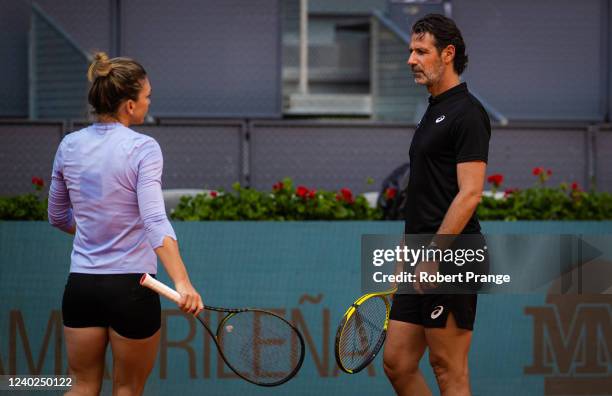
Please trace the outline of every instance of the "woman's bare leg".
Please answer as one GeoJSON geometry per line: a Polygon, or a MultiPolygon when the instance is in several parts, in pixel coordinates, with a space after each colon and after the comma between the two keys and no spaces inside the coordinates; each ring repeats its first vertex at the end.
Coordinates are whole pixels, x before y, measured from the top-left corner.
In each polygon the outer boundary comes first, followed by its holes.
{"type": "Polygon", "coordinates": [[[76,328],[64,327],[64,334],[68,358],[69,374],[74,376],[75,379],[72,388],[65,394],[69,396],[81,396],[98,395],[101,389],[104,372],[105,358],[105,353],[108,341],[108,328],[98,327],[76,328]]]}
{"type": "Polygon", "coordinates": [[[159,346],[160,336],[159,330],[149,338],[141,339],[131,339],[121,336],[111,328],[109,331],[111,346],[113,354],[113,396],[131,396],[142,395],[146,381],[155,363],[159,346]]]}

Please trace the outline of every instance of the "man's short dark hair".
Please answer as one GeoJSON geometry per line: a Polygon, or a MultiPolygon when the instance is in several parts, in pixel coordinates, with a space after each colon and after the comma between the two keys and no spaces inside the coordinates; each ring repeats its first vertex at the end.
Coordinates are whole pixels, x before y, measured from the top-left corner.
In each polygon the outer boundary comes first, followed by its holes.
{"type": "Polygon", "coordinates": [[[412,34],[418,34],[429,33],[435,38],[435,45],[439,53],[449,45],[455,46],[455,56],[453,62],[454,71],[460,76],[467,66],[468,61],[468,57],[465,51],[465,44],[461,33],[453,20],[440,14],[428,14],[416,22],[412,28],[412,34]]]}

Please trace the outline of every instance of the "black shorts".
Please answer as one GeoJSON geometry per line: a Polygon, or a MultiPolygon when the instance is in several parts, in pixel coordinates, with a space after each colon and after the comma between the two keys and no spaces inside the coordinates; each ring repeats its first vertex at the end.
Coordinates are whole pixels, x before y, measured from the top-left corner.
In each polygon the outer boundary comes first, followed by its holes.
{"type": "Polygon", "coordinates": [[[473,330],[476,313],[477,299],[477,294],[396,294],[394,296],[389,319],[421,325],[427,328],[445,328],[449,312],[452,312],[458,327],[464,329],[473,330]]]}
{"type": "Polygon", "coordinates": [[[110,274],[110,275],[70,273],[63,295],[62,306],[63,326],[74,328],[95,327],[110,327],[123,337],[134,339],[141,339],[151,337],[161,327],[161,311],[159,295],[147,288],[140,285],[139,281],[142,274],[110,274]]]}

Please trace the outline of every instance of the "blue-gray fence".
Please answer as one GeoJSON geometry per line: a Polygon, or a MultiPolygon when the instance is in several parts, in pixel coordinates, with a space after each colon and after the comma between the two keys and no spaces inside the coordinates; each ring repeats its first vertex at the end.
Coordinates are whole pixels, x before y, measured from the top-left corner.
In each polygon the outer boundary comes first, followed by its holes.
{"type": "MultiPolygon", "coordinates": [[[[382,181],[394,168],[407,161],[414,125],[388,122],[305,121],[193,120],[162,119],[156,124],[137,126],[137,130],[155,137],[160,143],[165,157],[163,182],[164,188],[229,189],[235,181],[261,189],[269,189],[277,181],[289,175],[298,183],[314,188],[335,189],[347,187],[357,192],[377,191],[382,181]],[[369,178],[373,179],[373,184],[366,183],[369,178]]],[[[532,168],[542,166],[553,171],[550,186],[563,182],[578,182],[584,189],[594,185],[599,191],[612,191],[612,130],[604,125],[568,124],[526,124],[493,128],[489,159],[488,174],[501,173],[505,175],[504,187],[524,188],[535,185],[536,179],[531,173],[532,168]]],[[[70,125],[53,122],[0,121],[0,196],[31,192],[31,176],[43,177],[48,185],[54,153],[63,134],[82,128],[87,124],[75,122],[70,125]]]]}

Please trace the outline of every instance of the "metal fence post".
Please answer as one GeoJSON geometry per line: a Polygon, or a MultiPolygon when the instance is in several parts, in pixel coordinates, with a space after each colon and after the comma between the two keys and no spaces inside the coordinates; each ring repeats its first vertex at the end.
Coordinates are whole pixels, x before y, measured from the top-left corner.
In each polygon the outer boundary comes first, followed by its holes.
{"type": "Polygon", "coordinates": [[[586,155],[585,161],[586,167],[586,185],[590,189],[598,188],[597,187],[597,135],[601,126],[594,124],[588,126],[586,132],[586,140],[585,145],[586,151],[585,155],[586,155]]]}
{"type": "Polygon", "coordinates": [[[252,148],[251,141],[251,137],[253,129],[253,122],[248,119],[245,119],[242,127],[241,150],[241,159],[242,163],[241,166],[241,177],[240,184],[246,187],[251,187],[251,159],[252,157],[251,152],[252,148]]]}

